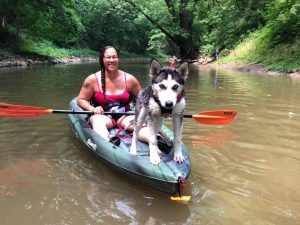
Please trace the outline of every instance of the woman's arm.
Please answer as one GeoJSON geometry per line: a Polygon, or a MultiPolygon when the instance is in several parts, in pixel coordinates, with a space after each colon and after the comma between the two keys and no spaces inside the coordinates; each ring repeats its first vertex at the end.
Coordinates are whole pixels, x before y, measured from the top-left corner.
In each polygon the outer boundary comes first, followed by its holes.
{"type": "Polygon", "coordinates": [[[127,81],[127,86],[129,90],[134,96],[136,98],[137,98],[139,93],[141,90],[142,89],[140,84],[136,78],[134,76],[129,74],[127,81]]]}
{"type": "Polygon", "coordinates": [[[77,99],[77,104],[85,110],[92,111],[94,110],[94,107],[90,104],[90,100],[91,100],[94,94],[94,86],[95,78],[92,74],[85,79],[77,99]]]}

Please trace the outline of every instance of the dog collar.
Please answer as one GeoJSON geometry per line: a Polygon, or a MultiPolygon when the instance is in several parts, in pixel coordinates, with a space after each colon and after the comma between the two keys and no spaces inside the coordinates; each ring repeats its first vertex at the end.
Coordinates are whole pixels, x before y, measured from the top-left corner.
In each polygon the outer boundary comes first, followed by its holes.
{"type": "Polygon", "coordinates": [[[179,102],[185,95],[185,93],[183,89],[181,92],[177,97],[177,102],[179,102]]]}

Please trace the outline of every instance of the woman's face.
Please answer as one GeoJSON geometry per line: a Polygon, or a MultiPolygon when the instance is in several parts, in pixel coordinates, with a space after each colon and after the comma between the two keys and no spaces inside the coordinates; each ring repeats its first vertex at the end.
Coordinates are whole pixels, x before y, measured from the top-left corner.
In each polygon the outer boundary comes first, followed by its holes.
{"type": "Polygon", "coordinates": [[[105,50],[103,58],[104,65],[106,70],[109,71],[113,71],[118,70],[119,59],[118,56],[117,51],[113,48],[109,48],[105,50]]]}

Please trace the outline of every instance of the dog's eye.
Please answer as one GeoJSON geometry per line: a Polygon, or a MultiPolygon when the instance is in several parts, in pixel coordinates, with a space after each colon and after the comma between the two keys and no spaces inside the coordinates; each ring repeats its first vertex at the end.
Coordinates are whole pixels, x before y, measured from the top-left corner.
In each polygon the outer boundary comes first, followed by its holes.
{"type": "Polygon", "coordinates": [[[174,85],[172,88],[172,90],[176,91],[178,89],[179,85],[174,85]]]}
{"type": "Polygon", "coordinates": [[[166,86],[164,84],[160,84],[159,87],[164,90],[166,89],[166,86]]]}

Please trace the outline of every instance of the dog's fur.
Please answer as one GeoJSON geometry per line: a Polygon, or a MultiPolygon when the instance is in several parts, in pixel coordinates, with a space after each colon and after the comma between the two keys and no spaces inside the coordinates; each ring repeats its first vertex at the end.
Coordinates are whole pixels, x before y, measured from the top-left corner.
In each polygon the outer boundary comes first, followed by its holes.
{"type": "Polygon", "coordinates": [[[180,65],[176,70],[168,67],[162,67],[156,59],[152,59],[150,73],[152,80],[152,85],[141,91],[137,100],[136,108],[135,125],[130,153],[136,156],[137,152],[136,142],[138,138],[139,132],[147,117],[147,124],[150,129],[149,138],[150,160],[152,164],[160,164],[160,151],[157,145],[157,135],[160,131],[165,118],[171,116],[173,120],[173,124],[174,138],[173,142],[174,150],[174,160],[181,163],[184,159],[181,149],[181,144],[183,124],[183,112],[186,104],[184,94],[184,83],[188,75],[188,63],[186,62],[180,65]]]}

